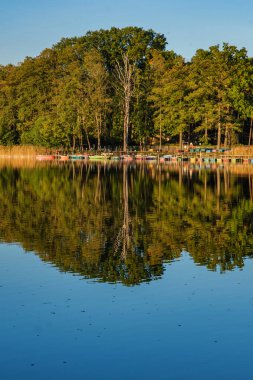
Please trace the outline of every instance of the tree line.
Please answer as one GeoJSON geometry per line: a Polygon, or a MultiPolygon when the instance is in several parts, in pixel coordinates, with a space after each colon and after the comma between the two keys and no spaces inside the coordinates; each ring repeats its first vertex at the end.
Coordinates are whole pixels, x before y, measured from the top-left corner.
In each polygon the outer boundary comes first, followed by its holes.
{"type": "Polygon", "coordinates": [[[249,57],[245,48],[239,49],[226,43],[221,46],[211,46],[208,50],[198,49],[190,62],[174,52],[166,49],[167,42],[164,35],[153,31],[136,27],[114,28],[89,32],[81,37],[65,38],[51,48],[43,51],[35,58],[28,57],[18,65],[0,66],[0,145],[29,144],[50,147],[60,147],[76,149],[96,147],[99,151],[103,146],[121,146],[125,152],[129,145],[144,146],[153,142],[161,146],[167,142],[178,143],[182,146],[183,142],[230,146],[239,143],[251,145],[253,138],[253,59],[249,57]]]}

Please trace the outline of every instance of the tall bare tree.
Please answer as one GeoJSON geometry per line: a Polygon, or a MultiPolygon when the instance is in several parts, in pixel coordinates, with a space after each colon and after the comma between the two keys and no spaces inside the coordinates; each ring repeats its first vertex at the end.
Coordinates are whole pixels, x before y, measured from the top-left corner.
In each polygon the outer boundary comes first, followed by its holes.
{"type": "Polygon", "coordinates": [[[129,57],[127,53],[122,53],[122,64],[117,59],[115,68],[118,81],[122,90],[123,96],[124,123],[123,136],[123,151],[127,153],[128,147],[129,128],[130,116],[130,102],[133,94],[134,86],[134,79],[136,70],[134,64],[130,63],[129,57]]]}

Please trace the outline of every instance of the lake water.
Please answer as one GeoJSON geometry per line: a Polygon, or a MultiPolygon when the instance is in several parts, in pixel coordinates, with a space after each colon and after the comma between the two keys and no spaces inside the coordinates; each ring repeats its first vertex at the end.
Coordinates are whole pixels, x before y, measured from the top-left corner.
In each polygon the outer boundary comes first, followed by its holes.
{"type": "Polygon", "coordinates": [[[178,164],[127,164],[77,163],[16,163],[0,165],[0,297],[1,304],[0,323],[0,378],[4,380],[21,379],[137,379],[192,379],[196,380],[221,379],[239,380],[252,379],[253,315],[253,166],[202,166],[178,164]]]}

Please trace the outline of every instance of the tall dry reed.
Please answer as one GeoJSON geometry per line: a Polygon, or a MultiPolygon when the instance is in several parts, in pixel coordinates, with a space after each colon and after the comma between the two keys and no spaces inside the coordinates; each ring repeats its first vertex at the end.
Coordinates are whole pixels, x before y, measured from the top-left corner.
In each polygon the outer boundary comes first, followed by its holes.
{"type": "Polygon", "coordinates": [[[35,158],[37,154],[41,154],[52,153],[52,150],[47,148],[41,147],[30,146],[26,145],[25,146],[19,145],[21,146],[0,146],[0,158],[6,157],[14,159],[29,158],[27,157],[34,158],[35,158]]]}

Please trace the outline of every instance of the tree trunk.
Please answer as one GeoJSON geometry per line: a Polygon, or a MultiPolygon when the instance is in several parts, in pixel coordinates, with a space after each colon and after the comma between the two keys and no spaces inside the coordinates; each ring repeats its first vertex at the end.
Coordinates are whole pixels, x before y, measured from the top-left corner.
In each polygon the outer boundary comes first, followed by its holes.
{"type": "Polygon", "coordinates": [[[207,144],[208,142],[208,131],[207,127],[208,119],[206,115],[205,120],[205,125],[206,123],[205,127],[204,138],[204,143],[207,144]]]}
{"type": "Polygon", "coordinates": [[[89,150],[91,150],[91,147],[89,138],[87,128],[85,126],[85,122],[84,118],[82,119],[83,125],[83,126],[86,136],[88,147],[89,150]]]}
{"type": "Polygon", "coordinates": [[[124,128],[123,145],[123,151],[126,152],[127,152],[128,148],[128,142],[129,124],[129,120],[130,102],[130,95],[128,89],[125,94],[125,98],[124,115],[124,128]]]}
{"type": "Polygon", "coordinates": [[[74,152],[76,144],[76,139],[74,131],[73,130],[72,141],[72,148],[73,152],[74,152]]]}
{"type": "Polygon", "coordinates": [[[224,147],[227,147],[228,143],[228,128],[226,125],[225,130],[224,143],[224,147]]]}
{"type": "Polygon", "coordinates": [[[219,118],[218,125],[217,140],[217,149],[220,149],[221,145],[221,109],[219,104],[219,112],[218,110],[219,114],[218,112],[219,118]]]}
{"type": "Polygon", "coordinates": [[[182,149],[183,145],[183,133],[184,132],[180,131],[179,136],[179,148],[182,149]]]}
{"type": "Polygon", "coordinates": [[[97,115],[96,113],[95,117],[96,121],[97,133],[97,150],[100,151],[101,149],[101,131],[102,117],[101,115],[97,115]]]}
{"type": "Polygon", "coordinates": [[[253,117],[251,118],[250,127],[249,137],[249,141],[248,145],[251,145],[252,140],[253,128],[253,117]]]}
{"type": "Polygon", "coordinates": [[[83,151],[83,135],[81,130],[80,137],[80,141],[81,151],[83,151]]]}
{"type": "Polygon", "coordinates": [[[128,147],[129,130],[130,110],[130,103],[132,95],[133,89],[134,66],[134,65],[130,64],[128,55],[125,53],[122,58],[123,58],[123,66],[116,60],[116,71],[118,79],[123,90],[124,114],[123,138],[123,151],[127,153],[128,147]]]}
{"type": "Polygon", "coordinates": [[[159,151],[163,150],[162,149],[162,132],[161,117],[161,103],[160,105],[159,120],[159,134],[160,132],[159,139],[159,151]]]}

